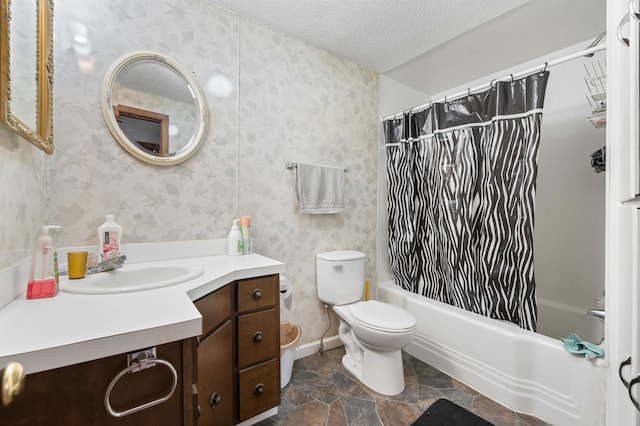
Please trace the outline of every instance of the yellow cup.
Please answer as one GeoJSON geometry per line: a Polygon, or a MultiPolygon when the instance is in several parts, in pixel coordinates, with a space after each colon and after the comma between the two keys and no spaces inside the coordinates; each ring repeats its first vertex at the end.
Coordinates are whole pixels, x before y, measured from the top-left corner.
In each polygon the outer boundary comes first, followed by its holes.
{"type": "Polygon", "coordinates": [[[69,279],[80,279],[85,277],[87,261],[88,251],[79,251],[77,252],[68,252],[67,256],[68,260],[68,273],[69,279]]]}

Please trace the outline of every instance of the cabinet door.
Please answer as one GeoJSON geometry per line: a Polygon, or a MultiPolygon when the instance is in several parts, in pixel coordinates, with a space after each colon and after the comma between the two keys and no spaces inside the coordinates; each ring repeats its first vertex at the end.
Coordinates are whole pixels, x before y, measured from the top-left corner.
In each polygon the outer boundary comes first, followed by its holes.
{"type": "Polygon", "coordinates": [[[214,292],[195,301],[194,304],[202,316],[202,335],[206,337],[221,324],[230,318],[231,308],[231,301],[230,297],[231,293],[231,286],[224,286],[214,292]]]}
{"type": "Polygon", "coordinates": [[[224,426],[233,424],[233,360],[232,356],[233,340],[231,321],[227,321],[212,334],[201,342],[198,347],[198,401],[200,417],[198,422],[199,426],[218,425],[224,426]]]}
{"type": "MultiPolygon", "coordinates": [[[[184,389],[191,387],[190,379],[188,387],[183,385],[182,375],[184,358],[182,342],[175,342],[157,347],[157,357],[170,362],[178,372],[178,384],[174,393],[168,401],[133,414],[119,418],[113,417],[107,413],[104,403],[105,393],[112,379],[127,366],[126,354],[118,355],[39,373],[31,374],[26,377],[25,387],[20,397],[7,407],[0,406],[0,424],[13,426],[32,425],[36,426],[65,425],[119,426],[158,425],[183,425],[183,410],[191,411],[191,395],[184,395],[184,389]]],[[[166,395],[172,384],[172,377],[169,369],[161,364],[144,370],[123,376],[112,390],[110,401],[114,410],[123,411],[140,405],[166,395]]]]}

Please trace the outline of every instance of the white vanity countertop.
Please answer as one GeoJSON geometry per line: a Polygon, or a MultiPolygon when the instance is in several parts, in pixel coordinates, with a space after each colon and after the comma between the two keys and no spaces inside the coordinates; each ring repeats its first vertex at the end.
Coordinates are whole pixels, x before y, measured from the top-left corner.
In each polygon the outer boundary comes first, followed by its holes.
{"type": "Polygon", "coordinates": [[[201,333],[201,315],[191,302],[235,280],[284,272],[284,264],[257,254],[239,256],[216,255],[157,261],[161,265],[182,264],[196,264],[204,269],[204,273],[191,281],[167,287],[141,291],[111,294],[74,294],[61,291],[56,297],[43,299],[27,300],[24,293],[0,310],[0,366],[12,361],[21,362],[27,374],[42,371],[145,348],[196,336],[201,333]]]}

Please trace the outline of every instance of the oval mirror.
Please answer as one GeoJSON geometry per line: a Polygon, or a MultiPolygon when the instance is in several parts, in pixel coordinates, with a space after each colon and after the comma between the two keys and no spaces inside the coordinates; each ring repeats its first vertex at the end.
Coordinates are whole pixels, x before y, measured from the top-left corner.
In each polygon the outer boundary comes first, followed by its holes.
{"type": "Polygon", "coordinates": [[[133,52],[118,59],[107,71],[103,80],[102,95],[102,110],[109,130],[120,145],[132,155],[147,163],[157,165],[176,165],[192,157],[203,142],[207,126],[207,108],[203,94],[194,78],[176,62],[160,54],[149,52],[133,52]]]}

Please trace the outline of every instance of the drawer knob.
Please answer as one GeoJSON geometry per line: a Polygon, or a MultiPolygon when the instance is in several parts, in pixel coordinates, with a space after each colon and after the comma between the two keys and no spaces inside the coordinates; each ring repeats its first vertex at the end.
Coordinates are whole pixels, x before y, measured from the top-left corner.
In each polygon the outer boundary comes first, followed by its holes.
{"type": "Polygon", "coordinates": [[[215,391],[212,395],[210,400],[210,404],[211,408],[215,408],[216,406],[220,404],[221,400],[221,396],[216,392],[215,391]]]}
{"type": "Polygon", "coordinates": [[[254,300],[258,300],[263,296],[263,292],[261,289],[257,288],[258,289],[254,289],[254,290],[252,293],[252,297],[254,300]]]}
{"type": "Polygon", "coordinates": [[[255,343],[259,343],[263,340],[263,336],[262,332],[258,331],[259,332],[254,333],[252,340],[255,343]]]}
{"type": "Polygon", "coordinates": [[[254,389],[254,395],[258,396],[263,394],[264,392],[264,384],[258,384],[254,389]]]}

